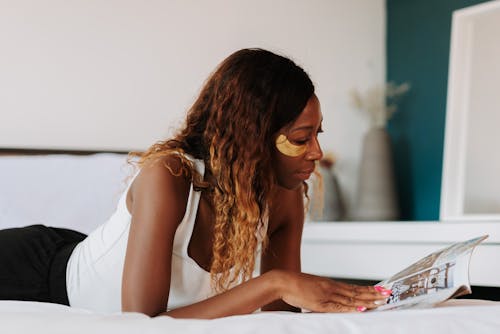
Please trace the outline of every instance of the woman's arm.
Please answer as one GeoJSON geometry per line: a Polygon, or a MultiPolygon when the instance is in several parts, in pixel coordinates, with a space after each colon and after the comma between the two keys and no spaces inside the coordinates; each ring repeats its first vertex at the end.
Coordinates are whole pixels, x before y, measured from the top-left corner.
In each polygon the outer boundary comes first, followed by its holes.
{"type": "MultiPolygon", "coordinates": [[[[383,298],[371,287],[361,287],[354,290],[347,286],[341,287],[333,281],[320,277],[298,273],[296,265],[300,270],[300,263],[295,260],[288,262],[286,270],[274,269],[218,295],[193,304],[166,312],[169,295],[173,241],[176,229],[184,215],[190,183],[183,178],[172,175],[162,164],[158,163],[150,167],[145,167],[136,178],[131,188],[130,210],[132,214],[132,218],[123,274],[122,289],[122,311],[139,312],[152,316],[162,314],[182,318],[213,318],[250,313],[275,301],[283,300],[290,305],[320,312],[356,311],[356,305],[346,296],[357,297],[356,303],[370,304],[376,299],[383,298]]],[[[300,244],[300,238],[294,242],[296,249],[292,250],[296,259],[299,252],[297,244],[300,244]]],[[[288,248],[272,248],[280,254],[288,248]]],[[[171,165],[176,170],[174,161],[171,165]]],[[[278,261],[274,266],[279,268],[278,261]]]]}
{"type": "Polygon", "coordinates": [[[281,270],[271,270],[258,277],[254,278],[220,294],[197,303],[169,311],[162,314],[178,318],[202,318],[209,319],[251,313],[258,309],[275,301],[282,300],[293,307],[302,308],[315,312],[352,312],[359,311],[376,306],[373,301],[387,298],[370,286],[353,286],[317,276],[281,270]]]}
{"type": "Polygon", "coordinates": [[[272,202],[274,206],[270,209],[269,226],[269,244],[267,249],[263,252],[261,260],[261,273],[265,273],[276,269],[288,271],[288,296],[283,294],[281,298],[261,308],[266,311],[275,310],[298,311],[302,308],[313,311],[325,312],[321,299],[327,304],[326,312],[334,312],[361,311],[375,307],[374,302],[385,300],[390,293],[386,291],[376,292],[375,287],[353,285],[335,281],[330,279],[301,273],[301,243],[304,220],[304,206],[303,189],[291,190],[279,188],[276,192],[272,202]],[[301,292],[309,293],[312,298],[307,300],[309,296],[301,295],[301,292]],[[311,303],[308,307],[306,303],[311,303]]]}
{"type": "MultiPolygon", "coordinates": [[[[265,273],[273,269],[281,269],[298,273],[301,271],[300,252],[302,233],[304,221],[304,212],[303,189],[288,190],[279,186],[273,195],[272,204],[269,213],[268,235],[269,239],[268,247],[263,252],[261,258],[261,273],[265,273]]],[[[277,310],[300,312],[299,308],[293,307],[280,300],[274,302],[261,308],[266,311],[277,310]]]]}
{"type": "Polygon", "coordinates": [[[132,311],[144,313],[151,316],[156,315],[166,310],[169,296],[173,242],[176,229],[182,218],[186,208],[189,189],[189,182],[183,177],[173,175],[163,164],[167,163],[175,170],[181,167],[180,160],[173,158],[168,158],[149,166],[143,167],[130,188],[127,200],[127,204],[132,217],[125,259],[122,282],[122,311],[132,311]]]}
{"type": "Polygon", "coordinates": [[[210,319],[234,315],[249,314],[269,303],[280,298],[281,289],[284,285],[284,274],[276,271],[273,271],[247,281],[227,291],[197,303],[168,311],[162,314],[178,318],[199,318],[210,319]]]}
{"type": "Polygon", "coordinates": [[[238,314],[250,313],[270,302],[279,298],[282,274],[270,273],[257,278],[219,295],[197,303],[166,312],[169,295],[173,242],[176,230],[185,213],[190,183],[181,176],[175,176],[163,165],[167,162],[175,172],[180,166],[180,161],[170,158],[142,169],[131,187],[129,205],[132,218],[125,260],[122,285],[122,312],[139,312],[152,316],[165,314],[176,317],[203,318],[212,318],[238,314]]]}

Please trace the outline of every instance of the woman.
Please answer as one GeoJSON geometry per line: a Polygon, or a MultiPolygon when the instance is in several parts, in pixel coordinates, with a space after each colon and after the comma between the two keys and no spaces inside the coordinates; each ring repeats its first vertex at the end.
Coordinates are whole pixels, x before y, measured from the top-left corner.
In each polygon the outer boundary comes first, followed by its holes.
{"type": "MultiPolygon", "coordinates": [[[[116,211],[109,220],[76,245],[72,237],[58,243],[53,252],[57,260],[46,266],[49,272],[58,272],[50,281],[66,272],[65,283],[50,285],[69,305],[104,312],[130,311],[144,313],[150,316],[167,315],[174,317],[211,318],[250,313],[258,309],[299,311],[303,309],[319,312],[338,312],[363,311],[384,302],[390,291],[372,287],[353,286],[300,272],[300,248],[302,228],[304,223],[304,199],[307,195],[306,181],[323,155],[316,135],[321,132],[322,113],[313,85],[307,74],[289,59],[261,49],[244,49],[233,54],[223,61],[206,82],[198,98],[188,113],[185,125],[172,139],[155,144],[139,157],[139,170],[120,200],[116,211]],[[253,277],[256,261],[260,263],[260,276],[253,277]],[[68,296],[59,289],[62,285],[68,296]]],[[[68,233],[48,228],[51,233],[68,233]]]]}

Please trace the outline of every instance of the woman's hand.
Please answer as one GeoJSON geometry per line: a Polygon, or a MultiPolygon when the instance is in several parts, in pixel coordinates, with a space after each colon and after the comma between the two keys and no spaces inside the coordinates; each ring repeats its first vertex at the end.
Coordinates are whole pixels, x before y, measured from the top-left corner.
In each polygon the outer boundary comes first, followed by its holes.
{"type": "Polygon", "coordinates": [[[282,284],[281,299],[290,305],[315,312],[362,312],[366,310],[374,308],[384,303],[392,292],[381,287],[367,286],[359,286],[336,281],[327,278],[301,273],[281,271],[284,279],[282,284]]]}
{"type": "Polygon", "coordinates": [[[292,306],[316,312],[360,312],[376,306],[375,302],[380,301],[384,302],[390,294],[389,290],[378,291],[372,286],[356,286],[330,280],[326,278],[285,270],[273,269],[260,276],[251,279],[224,292],[199,302],[172,310],[162,314],[177,318],[201,318],[210,319],[234,315],[249,314],[262,307],[280,299],[292,306]]]}

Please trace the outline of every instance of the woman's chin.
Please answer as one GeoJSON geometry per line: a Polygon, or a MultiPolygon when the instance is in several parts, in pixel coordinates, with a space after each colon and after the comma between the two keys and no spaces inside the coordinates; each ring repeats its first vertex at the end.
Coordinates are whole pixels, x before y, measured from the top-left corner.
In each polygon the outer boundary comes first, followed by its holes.
{"type": "Polygon", "coordinates": [[[279,186],[288,190],[294,190],[298,189],[303,186],[304,181],[299,179],[296,179],[292,180],[278,180],[278,186],[279,186]]]}

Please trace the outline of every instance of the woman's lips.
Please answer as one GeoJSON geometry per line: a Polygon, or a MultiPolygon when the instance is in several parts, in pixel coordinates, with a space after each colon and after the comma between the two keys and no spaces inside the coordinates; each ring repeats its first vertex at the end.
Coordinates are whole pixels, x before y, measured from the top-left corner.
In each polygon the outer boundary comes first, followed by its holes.
{"type": "Polygon", "coordinates": [[[308,180],[312,173],[313,173],[314,169],[310,169],[308,170],[296,172],[296,175],[302,180],[308,180]]]}

